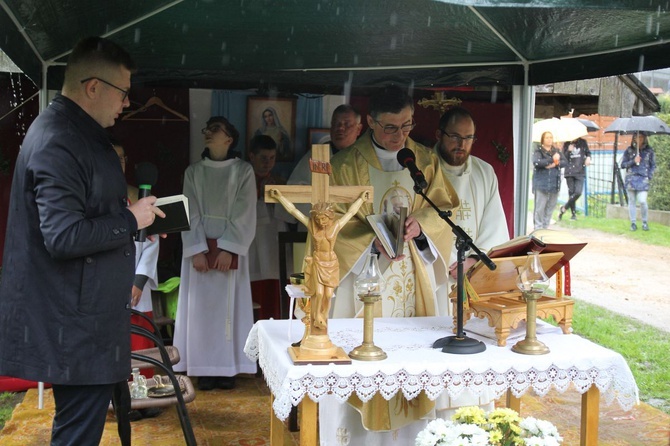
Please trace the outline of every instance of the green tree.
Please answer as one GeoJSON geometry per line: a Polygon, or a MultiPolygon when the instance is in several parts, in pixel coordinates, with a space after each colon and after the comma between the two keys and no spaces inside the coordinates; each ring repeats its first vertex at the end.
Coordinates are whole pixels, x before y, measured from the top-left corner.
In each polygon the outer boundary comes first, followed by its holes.
{"type": "MultiPolygon", "coordinates": [[[[670,211],[670,135],[662,135],[658,136],[650,136],[649,141],[650,145],[654,148],[656,161],[656,171],[650,185],[649,200],[649,204],[650,208],[659,210],[670,211]]],[[[665,122],[670,124],[670,95],[664,95],[658,98],[661,105],[661,112],[657,116],[665,122]]]]}

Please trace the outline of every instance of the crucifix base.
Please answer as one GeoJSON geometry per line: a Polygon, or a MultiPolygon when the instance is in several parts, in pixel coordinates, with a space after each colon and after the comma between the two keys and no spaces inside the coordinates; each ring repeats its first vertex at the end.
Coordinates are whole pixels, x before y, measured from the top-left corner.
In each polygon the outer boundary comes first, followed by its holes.
{"type": "Polygon", "coordinates": [[[351,364],[352,360],[341,347],[334,346],[333,350],[326,355],[319,353],[320,354],[315,354],[300,347],[289,347],[288,350],[289,355],[293,363],[297,365],[303,365],[312,364],[316,365],[323,364],[351,364]]]}

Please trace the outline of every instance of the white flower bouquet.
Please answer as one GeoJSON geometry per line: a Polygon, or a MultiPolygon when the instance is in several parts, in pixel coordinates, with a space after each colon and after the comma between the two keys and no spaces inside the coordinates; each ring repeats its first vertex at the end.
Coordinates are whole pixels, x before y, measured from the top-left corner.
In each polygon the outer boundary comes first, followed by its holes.
{"type": "Polygon", "coordinates": [[[561,444],[562,438],[552,423],[530,417],[523,419],[512,409],[497,409],[487,414],[478,406],[459,408],[450,420],[437,419],[429,423],[425,429],[417,435],[414,446],[557,446],[561,444]]]}

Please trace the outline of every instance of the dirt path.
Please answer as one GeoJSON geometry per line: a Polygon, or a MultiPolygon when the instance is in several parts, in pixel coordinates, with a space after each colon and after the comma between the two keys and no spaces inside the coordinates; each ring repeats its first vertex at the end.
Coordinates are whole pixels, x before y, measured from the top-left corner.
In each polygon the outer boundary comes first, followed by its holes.
{"type": "Polygon", "coordinates": [[[636,241],[593,230],[581,229],[571,231],[579,239],[589,243],[570,263],[572,282],[572,294],[575,298],[605,307],[618,313],[632,317],[666,331],[670,331],[670,248],[649,245],[636,241]]]}

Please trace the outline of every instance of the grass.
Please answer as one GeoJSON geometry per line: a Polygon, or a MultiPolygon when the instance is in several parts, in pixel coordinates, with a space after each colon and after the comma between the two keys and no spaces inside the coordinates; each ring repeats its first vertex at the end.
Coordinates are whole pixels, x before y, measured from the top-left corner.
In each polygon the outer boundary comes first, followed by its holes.
{"type": "Polygon", "coordinates": [[[0,430],[4,426],[5,422],[9,420],[16,405],[22,400],[24,395],[23,393],[18,393],[4,392],[0,394],[0,430]]]}
{"type": "MultiPolygon", "coordinates": [[[[657,223],[649,222],[650,231],[642,231],[642,224],[638,221],[638,231],[630,231],[630,223],[627,219],[597,218],[577,214],[577,220],[570,220],[569,211],[564,215],[563,220],[557,221],[556,225],[567,230],[572,229],[592,229],[619,236],[635,240],[650,245],[670,247],[670,227],[657,223]]],[[[558,218],[558,211],[553,217],[558,218]]]]}
{"type": "Polygon", "coordinates": [[[572,326],[575,333],[596,343],[619,353],[624,357],[628,364],[639,388],[641,400],[670,414],[670,369],[667,365],[670,361],[670,334],[633,319],[613,312],[602,307],[575,299],[575,305],[572,326]]]}

